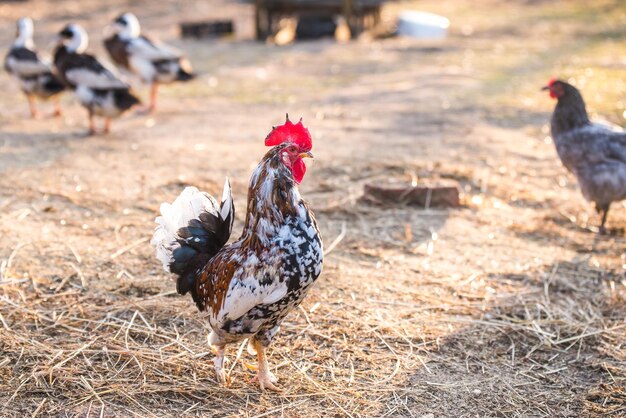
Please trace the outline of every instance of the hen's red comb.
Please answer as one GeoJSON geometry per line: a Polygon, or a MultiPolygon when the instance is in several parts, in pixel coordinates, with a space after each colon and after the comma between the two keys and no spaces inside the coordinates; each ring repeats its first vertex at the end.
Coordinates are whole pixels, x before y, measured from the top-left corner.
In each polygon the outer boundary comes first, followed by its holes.
{"type": "Polygon", "coordinates": [[[288,142],[295,144],[305,151],[308,151],[312,149],[312,139],[308,129],[302,124],[302,119],[296,124],[291,123],[287,114],[285,124],[273,128],[266,138],[265,143],[266,146],[273,146],[288,142]]]}
{"type": "Polygon", "coordinates": [[[555,77],[554,77],[550,79],[547,85],[550,87],[556,82],[559,80],[555,77]]]}

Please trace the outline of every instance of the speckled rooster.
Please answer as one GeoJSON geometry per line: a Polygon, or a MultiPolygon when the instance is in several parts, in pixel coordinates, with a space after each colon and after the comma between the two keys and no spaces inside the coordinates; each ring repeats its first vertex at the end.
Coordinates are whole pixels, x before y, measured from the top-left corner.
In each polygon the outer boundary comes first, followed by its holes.
{"type": "Polygon", "coordinates": [[[220,205],[212,196],[193,187],[187,187],[172,204],[162,203],[152,244],[156,246],[157,258],[163,263],[165,270],[176,275],[178,293],[183,294],[190,292],[200,312],[206,312],[212,332],[209,336],[209,343],[216,355],[214,362],[218,380],[224,384],[230,380],[224,369],[225,345],[248,338],[248,350],[258,355],[258,370],[255,379],[262,389],[280,390],[275,384],[278,379],[270,372],[265,351],[278,332],[280,324],[287,314],[301,303],[313,283],[321,273],[323,261],[322,240],[314,217],[297,188],[307,170],[302,158],[313,158],[311,135],[301,122],[294,124],[288,118],[285,124],[274,128],[264,141],[271,148],[253,172],[249,185],[247,211],[243,232],[239,239],[227,245],[234,221],[234,208],[230,183],[226,180],[220,205]]]}

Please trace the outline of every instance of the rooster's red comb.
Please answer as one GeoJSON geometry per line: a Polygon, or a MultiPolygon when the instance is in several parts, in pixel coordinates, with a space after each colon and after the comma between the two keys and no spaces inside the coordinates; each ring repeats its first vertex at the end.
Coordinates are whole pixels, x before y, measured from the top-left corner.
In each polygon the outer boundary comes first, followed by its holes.
{"type": "Polygon", "coordinates": [[[289,119],[288,115],[287,115],[285,124],[273,128],[266,138],[265,143],[266,146],[273,146],[288,142],[298,145],[302,149],[309,152],[312,148],[312,139],[308,129],[302,124],[302,119],[294,125],[289,119]]]}
{"type": "Polygon", "coordinates": [[[552,77],[549,81],[547,85],[550,87],[555,83],[558,81],[559,81],[556,77],[552,77]]]}

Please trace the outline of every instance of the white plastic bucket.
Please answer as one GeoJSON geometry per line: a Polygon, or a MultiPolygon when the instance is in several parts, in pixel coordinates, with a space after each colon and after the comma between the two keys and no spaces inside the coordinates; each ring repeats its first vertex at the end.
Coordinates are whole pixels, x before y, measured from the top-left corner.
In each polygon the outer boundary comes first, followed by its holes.
{"type": "Polygon", "coordinates": [[[400,13],[398,23],[398,34],[400,35],[423,39],[442,39],[446,37],[450,22],[448,19],[442,16],[426,12],[412,11],[409,11],[400,13]]]}

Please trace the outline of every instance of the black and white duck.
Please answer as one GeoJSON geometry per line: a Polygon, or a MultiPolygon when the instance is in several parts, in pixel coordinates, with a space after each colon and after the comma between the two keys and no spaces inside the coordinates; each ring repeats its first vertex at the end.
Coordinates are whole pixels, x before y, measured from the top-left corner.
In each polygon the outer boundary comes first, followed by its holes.
{"type": "Polygon", "coordinates": [[[59,101],[59,95],[65,88],[62,82],[52,72],[51,65],[42,59],[35,49],[33,38],[34,25],[32,19],[25,17],[17,20],[17,34],[9,52],[5,57],[4,66],[7,72],[14,76],[18,81],[22,90],[27,97],[32,117],[38,117],[39,113],[36,104],[36,98],[46,100],[51,98],[54,102],[55,108],[54,115],[58,117],[62,114],[59,101]]]}
{"type": "Polygon", "coordinates": [[[80,103],[89,111],[89,132],[92,134],[96,132],[94,120],[94,116],[100,116],[105,119],[104,134],[109,132],[111,119],[117,117],[135,105],[140,103],[139,99],[130,91],[129,85],[118,78],[112,71],[108,69],[93,56],[85,53],[88,43],[88,36],[84,29],[76,24],[68,24],[59,34],[59,40],[54,56],[54,64],[62,80],[73,89],[80,103]]]}
{"type": "Polygon", "coordinates": [[[117,17],[107,29],[112,35],[105,39],[104,44],[112,60],[118,65],[138,75],[145,83],[149,83],[151,87],[149,111],[157,110],[157,93],[159,84],[167,84],[177,81],[187,81],[195,78],[189,62],[182,53],[160,42],[153,41],[142,35],[140,25],[136,16],[131,13],[125,13],[117,17]]]}

